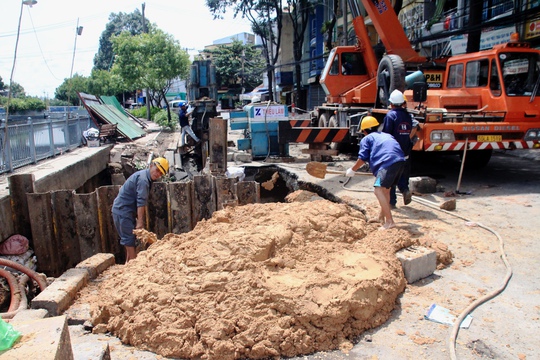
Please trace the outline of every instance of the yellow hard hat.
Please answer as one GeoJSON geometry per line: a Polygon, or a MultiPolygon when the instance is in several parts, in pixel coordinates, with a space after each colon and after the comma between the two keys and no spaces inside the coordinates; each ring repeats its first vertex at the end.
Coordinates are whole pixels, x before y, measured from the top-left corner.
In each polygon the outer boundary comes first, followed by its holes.
{"type": "Polygon", "coordinates": [[[163,175],[167,174],[169,169],[169,165],[168,160],[162,157],[158,157],[151,162],[154,164],[155,164],[162,174],[163,175]]]}
{"type": "Polygon", "coordinates": [[[362,130],[374,127],[379,125],[379,123],[375,117],[371,116],[367,116],[363,118],[361,124],[361,130],[362,130]]]}

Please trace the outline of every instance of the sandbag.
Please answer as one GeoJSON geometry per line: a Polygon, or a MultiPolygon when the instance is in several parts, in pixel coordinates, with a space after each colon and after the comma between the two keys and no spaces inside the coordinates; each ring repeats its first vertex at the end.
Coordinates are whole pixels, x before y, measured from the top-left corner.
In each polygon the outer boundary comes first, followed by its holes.
{"type": "Polygon", "coordinates": [[[13,235],[6,240],[0,244],[0,255],[17,255],[24,254],[29,248],[29,241],[25,236],[16,234],[18,235],[13,235]]]}

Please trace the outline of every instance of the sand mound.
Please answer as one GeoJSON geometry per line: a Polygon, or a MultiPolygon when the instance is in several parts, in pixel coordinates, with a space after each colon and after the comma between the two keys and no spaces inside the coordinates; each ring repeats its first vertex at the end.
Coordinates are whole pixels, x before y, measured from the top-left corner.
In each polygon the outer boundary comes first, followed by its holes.
{"type": "Polygon", "coordinates": [[[301,203],[257,204],[231,208],[216,212],[211,220],[199,222],[192,232],[179,235],[168,234],[126,265],[113,266],[101,276],[98,297],[92,298],[90,289],[81,294],[83,301],[92,302],[94,331],[110,331],[126,343],[167,357],[217,359],[260,358],[306,354],[318,351],[350,347],[354,338],[365,330],[378,326],[387,320],[405,283],[400,263],[394,255],[395,251],[409,245],[411,241],[407,233],[401,230],[378,231],[367,224],[363,214],[345,205],[322,200],[301,203]]]}

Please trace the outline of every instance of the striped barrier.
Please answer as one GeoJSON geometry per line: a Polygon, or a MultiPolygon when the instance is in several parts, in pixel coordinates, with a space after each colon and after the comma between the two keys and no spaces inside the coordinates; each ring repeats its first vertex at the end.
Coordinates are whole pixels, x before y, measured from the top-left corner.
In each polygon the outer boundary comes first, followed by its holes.
{"type": "Polygon", "coordinates": [[[306,144],[317,143],[346,142],[350,140],[349,128],[329,128],[307,127],[293,127],[290,121],[279,121],[278,140],[279,144],[296,143],[308,143],[306,144]]]}
{"type": "MultiPolygon", "coordinates": [[[[486,150],[490,149],[497,150],[512,149],[510,150],[519,149],[533,149],[537,147],[538,142],[534,141],[504,141],[502,142],[469,142],[467,150],[486,150]]],[[[424,151],[463,151],[465,144],[464,142],[455,142],[453,143],[431,143],[424,151]],[[439,146],[443,148],[439,150],[435,148],[439,146]]]]}

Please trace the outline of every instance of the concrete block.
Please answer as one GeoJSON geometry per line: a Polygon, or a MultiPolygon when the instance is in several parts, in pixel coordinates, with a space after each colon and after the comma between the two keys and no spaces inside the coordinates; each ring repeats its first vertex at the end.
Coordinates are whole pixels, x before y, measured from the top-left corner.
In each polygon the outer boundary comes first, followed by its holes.
{"type": "Polygon", "coordinates": [[[109,342],[92,334],[87,334],[88,332],[81,326],[70,326],[69,331],[71,335],[71,346],[73,349],[73,354],[74,360],[111,360],[111,352],[109,342]]]}
{"type": "Polygon", "coordinates": [[[423,194],[432,193],[436,193],[436,180],[429,177],[422,176],[420,177],[410,177],[409,182],[410,191],[414,193],[414,192],[423,194]]]}
{"type": "Polygon", "coordinates": [[[119,151],[118,149],[112,148],[109,155],[109,162],[114,163],[120,163],[122,151],[119,151]]]}
{"type": "Polygon", "coordinates": [[[90,279],[94,279],[100,274],[104,271],[111,266],[115,264],[115,258],[113,254],[107,253],[98,253],[83,261],[76,265],[76,269],[87,269],[90,279]]]}
{"type": "Polygon", "coordinates": [[[68,270],[31,301],[31,309],[45,309],[49,312],[50,316],[57,316],[67,309],[81,288],[87,284],[90,276],[87,269],[73,268],[68,270]]]}
{"type": "Polygon", "coordinates": [[[233,159],[235,162],[239,162],[248,163],[252,162],[252,155],[248,153],[243,152],[239,152],[234,154],[233,159]]]}
{"type": "Polygon", "coordinates": [[[22,322],[34,320],[41,319],[48,317],[48,311],[45,309],[27,309],[25,310],[21,310],[16,313],[13,318],[12,321],[22,322]]]}
{"type": "Polygon", "coordinates": [[[0,354],[0,360],[25,360],[32,359],[55,360],[74,360],[67,320],[66,316],[58,316],[49,318],[21,322],[12,320],[11,323],[16,330],[21,332],[22,336],[15,344],[13,348],[0,354]]]}
{"type": "Polygon", "coordinates": [[[413,283],[423,278],[430,276],[436,270],[437,260],[436,253],[434,250],[423,247],[410,246],[412,247],[405,248],[397,252],[396,254],[401,263],[406,279],[408,283],[413,283]]]}
{"type": "Polygon", "coordinates": [[[68,319],[68,325],[83,325],[87,321],[91,320],[91,305],[88,303],[75,303],[68,308],[64,313],[68,319]]]}

